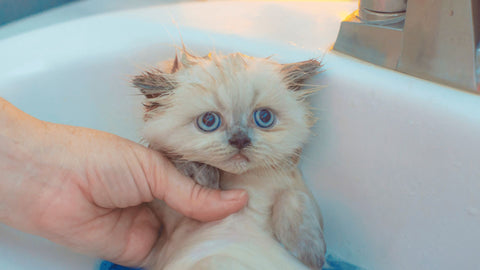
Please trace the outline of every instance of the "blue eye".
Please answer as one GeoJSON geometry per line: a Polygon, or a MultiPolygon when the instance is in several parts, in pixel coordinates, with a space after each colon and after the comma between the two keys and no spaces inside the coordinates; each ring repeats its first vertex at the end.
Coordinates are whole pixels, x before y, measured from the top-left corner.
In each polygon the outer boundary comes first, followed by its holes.
{"type": "Polygon", "coordinates": [[[217,113],[213,112],[207,112],[200,115],[197,119],[197,125],[200,130],[207,132],[212,132],[219,128],[221,121],[220,117],[217,113]]]}
{"type": "Polygon", "coordinates": [[[272,127],[275,123],[275,116],[269,109],[263,108],[264,109],[259,109],[254,112],[253,117],[256,125],[261,128],[268,128],[272,127]]]}

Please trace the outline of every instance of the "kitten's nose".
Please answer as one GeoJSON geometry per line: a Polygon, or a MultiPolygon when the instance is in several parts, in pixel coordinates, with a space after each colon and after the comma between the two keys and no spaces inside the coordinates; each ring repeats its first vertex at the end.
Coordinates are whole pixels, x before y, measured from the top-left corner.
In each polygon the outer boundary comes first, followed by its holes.
{"type": "Polygon", "coordinates": [[[247,134],[243,132],[237,132],[236,134],[235,132],[229,140],[229,144],[239,149],[242,149],[250,145],[251,145],[251,140],[247,134]]]}

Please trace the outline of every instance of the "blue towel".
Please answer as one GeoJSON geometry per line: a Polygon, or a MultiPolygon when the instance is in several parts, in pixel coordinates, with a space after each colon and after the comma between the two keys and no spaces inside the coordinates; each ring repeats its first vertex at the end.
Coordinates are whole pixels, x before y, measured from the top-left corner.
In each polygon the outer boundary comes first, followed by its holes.
{"type": "Polygon", "coordinates": [[[119,265],[106,261],[102,261],[100,264],[99,270],[143,270],[140,268],[132,268],[119,265]]]}
{"type": "MultiPolygon", "coordinates": [[[[326,266],[322,269],[325,270],[366,270],[364,269],[359,267],[351,264],[347,262],[343,261],[339,258],[330,254],[329,253],[326,257],[326,266]]],[[[122,266],[106,261],[102,261],[99,270],[143,270],[140,268],[131,268],[122,266]]]]}
{"type": "Polygon", "coordinates": [[[338,257],[330,254],[327,254],[326,259],[326,264],[323,268],[323,270],[365,270],[365,269],[354,265],[349,263],[342,260],[338,257]]]}

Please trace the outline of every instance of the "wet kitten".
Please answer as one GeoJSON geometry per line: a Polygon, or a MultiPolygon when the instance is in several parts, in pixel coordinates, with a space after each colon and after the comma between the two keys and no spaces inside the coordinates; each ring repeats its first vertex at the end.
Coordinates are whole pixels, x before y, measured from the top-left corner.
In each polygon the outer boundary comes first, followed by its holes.
{"type": "Polygon", "coordinates": [[[309,134],[309,129],[313,121],[304,97],[311,91],[302,88],[303,82],[317,73],[321,63],[315,60],[283,65],[268,59],[251,57],[237,53],[226,55],[209,54],[205,57],[196,57],[182,49],[180,57],[167,63],[168,73],[155,68],[135,77],[133,83],[146,96],[144,138],[152,148],[163,153],[171,159],[179,170],[190,176],[201,185],[224,189],[246,189],[250,198],[247,208],[220,221],[203,223],[184,217],[158,200],[152,205],[164,224],[162,233],[149,261],[148,269],[320,269],[324,263],[325,247],[321,214],[311,194],[305,186],[297,166],[301,149],[309,134]]]}

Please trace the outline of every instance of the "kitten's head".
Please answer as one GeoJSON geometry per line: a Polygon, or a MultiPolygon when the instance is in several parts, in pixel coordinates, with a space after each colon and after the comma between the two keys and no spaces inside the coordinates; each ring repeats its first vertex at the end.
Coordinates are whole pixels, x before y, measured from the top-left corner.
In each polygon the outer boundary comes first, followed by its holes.
{"type": "Polygon", "coordinates": [[[157,69],[145,72],[133,79],[133,83],[146,97],[145,103],[146,111],[145,117],[144,138],[152,148],[175,157],[208,164],[228,172],[238,174],[254,169],[280,168],[295,165],[302,147],[308,136],[312,120],[311,114],[305,101],[305,95],[311,91],[302,88],[303,82],[317,73],[321,63],[315,60],[283,65],[277,63],[269,59],[251,57],[237,53],[226,55],[209,54],[205,57],[196,57],[182,50],[180,57],[167,63],[168,73],[157,69]]]}

